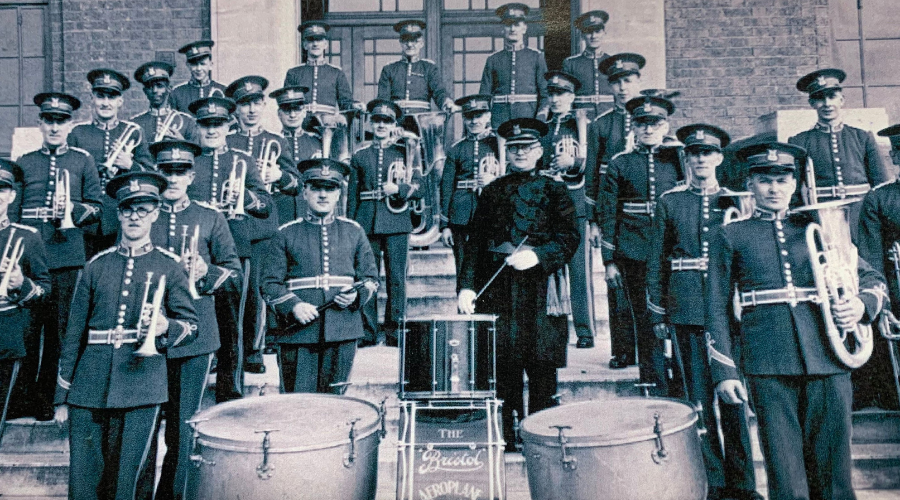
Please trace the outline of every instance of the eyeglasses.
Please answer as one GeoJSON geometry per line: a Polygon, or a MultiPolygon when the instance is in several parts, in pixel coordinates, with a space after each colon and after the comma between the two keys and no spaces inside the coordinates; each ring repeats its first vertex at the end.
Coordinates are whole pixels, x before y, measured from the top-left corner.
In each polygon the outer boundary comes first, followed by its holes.
{"type": "Polygon", "coordinates": [[[156,210],[156,207],[150,208],[145,207],[141,207],[135,208],[129,206],[127,207],[122,207],[118,209],[119,213],[123,215],[126,218],[131,219],[136,213],[139,219],[143,219],[156,210]]]}
{"type": "Polygon", "coordinates": [[[653,129],[657,129],[661,127],[665,122],[663,119],[658,121],[652,121],[654,122],[646,121],[637,121],[633,123],[635,128],[653,129]]]}
{"type": "Polygon", "coordinates": [[[394,123],[394,120],[390,118],[378,115],[374,116],[372,116],[370,121],[373,123],[391,124],[394,123]]]}
{"type": "Polygon", "coordinates": [[[538,147],[539,147],[539,143],[531,143],[533,144],[518,146],[520,145],[512,145],[507,147],[508,151],[513,154],[525,154],[533,150],[538,147]]]}

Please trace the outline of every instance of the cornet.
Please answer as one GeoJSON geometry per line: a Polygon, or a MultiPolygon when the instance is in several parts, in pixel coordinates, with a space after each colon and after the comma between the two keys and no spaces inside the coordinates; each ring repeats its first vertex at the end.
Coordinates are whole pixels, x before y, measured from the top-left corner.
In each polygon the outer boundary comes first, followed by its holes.
{"type": "Polygon", "coordinates": [[[235,155],[233,161],[233,166],[226,181],[222,184],[220,206],[228,212],[228,219],[234,219],[246,215],[244,208],[245,189],[244,189],[247,171],[247,161],[235,155]],[[237,172],[240,168],[240,173],[237,172]]]}
{"type": "Polygon", "coordinates": [[[153,272],[147,272],[147,280],[145,286],[140,315],[137,327],[138,335],[138,339],[144,337],[143,344],[133,352],[135,356],[143,357],[147,357],[159,355],[156,345],[156,331],[159,320],[163,298],[165,293],[166,277],[163,273],[160,277],[151,303],[147,303],[153,275],[153,272]]]}
{"type": "Polygon", "coordinates": [[[168,137],[184,139],[182,132],[187,122],[188,115],[182,112],[171,110],[164,120],[158,124],[156,133],[154,137],[154,142],[159,142],[168,137]]]}
{"type": "Polygon", "coordinates": [[[499,160],[494,155],[489,154],[482,157],[479,161],[477,175],[477,180],[476,184],[479,195],[484,186],[483,178],[487,177],[500,178],[503,174],[499,160]]]}
{"type": "Polygon", "coordinates": [[[9,287],[13,268],[18,266],[24,251],[23,237],[20,237],[14,240],[16,228],[12,228],[1,258],[0,259],[0,289],[0,299],[4,299],[9,297],[9,287]]]}
{"type": "MultiPolygon", "coordinates": [[[[277,140],[272,139],[266,142],[258,160],[260,177],[264,180],[269,173],[271,169],[276,168],[278,159],[282,153],[281,143],[277,140]]],[[[274,189],[272,183],[267,183],[266,188],[267,192],[272,193],[274,189]]]]}
{"type": "Polygon", "coordinates": [[[195,300],[202,298],[196,289],[197,259],[201,258],[198,251],[199,239],[199,225],[194,226],[193,236],[188,240],[187,234],[189,226],[183,224],[183,233],[181,251],[182,260],[188,260],[189,264],[188,272],[189,282],[189,290],[191,297],[195,300]]]}
{"type": "Polygon", "coordinates": [[[141,127],[136,124],[128,122],[125,129],[115,143],[104,164],[105,169],[113,176],[118,172],[118,167],[115,166],[115,162],[123,152],[131,153],[143,139],[141,127]]]}
{"type": "Polygon", "coordinates": [[[55,182],[55,187],[53,205],[53,219],[61,221],[59,229],[74,229],[75,225],[72,218],[72,210],[73,208],[70,195],[70,175],[68,170],[61,169],[57,171],[55,182]]]}

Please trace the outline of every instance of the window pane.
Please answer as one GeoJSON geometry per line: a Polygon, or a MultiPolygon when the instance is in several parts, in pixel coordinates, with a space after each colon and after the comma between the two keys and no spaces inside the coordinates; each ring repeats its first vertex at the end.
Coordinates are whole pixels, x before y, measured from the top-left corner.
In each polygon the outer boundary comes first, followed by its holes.
{"type": "Polygon", "coordinates": [[[19,105],[20,100],[19,97],[19,76],[18,59],[4,59],[0,60],[0,105],[19,105]]]}
{"type": "Polygon", "coordinates": [[[886,109],[889,117],[889,123],[897,123],[900,119],[900,86],[895,87],[868,87],[868,103],[869,107],[882,107],[886,109]]]}
{"type": "MultiPolygon", "coordinates": [[[[488,0],[487,5],[488,9],[492,10],[511,2],[507,0],[488,0]]],[[[517,3],[522,3],[528,6],[533,9],[539,8],[540,4],[540,0],[517,0],[517,3]]]]}
{"type": "Polygon", "coordinates": [[[466,67],[465,75],[467,81],[480,81],[486,61],[489,55],[487,54],[468,54],[465,61],[466,67]]]}
{"type": "Polygon", "coordinates": [[[454,54],[454,81],[462,81],[464,77],[464,62],[462,54],[454,54]]]}
{"type": "Polygon", "coordinates": [[[866,38],[895,38],[900,37],[900,24],[897,16],[898,8],[898,4],[897,0],[864,0],[863,17],[865,34],[866,38]]]}
{"type": "Polygon", "coordinates": [[[469,7],[469,0],[444,0],[444,10],[467,10],[469,7]]]}
{"type": "Polygon", "coordinates": [[[43,9],[22,9],[22,19],[23,57],[44,56],[44,36],[43,9]]]}
{"type": "Polygon", "coordinates": [[[400,53],[400,45],[397,39],[375,39],[375,50],[379,53],[383,54],[387,53],[398,54],[400,53]]]}
{"type": "Polygon", "coordinates": [[[4,106],[0,107],[0,151],[6,153],[10,151],[12,146],[12,136],[15,128],[18,124],[18,105],[14,106],[4,106]]]}
{"type": "Polygon", "coordinates": [[[398,5],[398,10],[403,11],[419,11],[423,10],[423,0],[399,0],[398,5]]]}
{"type": "Polygon", "coordinates": [[[364,53],[369,54],[373,53],[374,51],[374,41],[371,39],[366,39],[364,42],[364,53]]]}
{"type": "Polygon", "coordinates": [[[893,40],[866,40],[866,81],[867,85],[885,85],[900,84],[900,60],[897,59],[900,54],[900,39],[893,40]]]}
{"type": "Polygon", "coordinates": [[[857,0],[831,0],[829,3],[829,15],[834,33],[835,39],[859,39],[859,34],[857,0]]]}
{"type": "Polygon", "coordinates": [[[23,60],[23,69],[22,88],[23,98],[28,102],[32,96],[44,90],[44,66],[45,62],[44,58],[29,58],[23,60]]]}
{"type": "Polygon", "coordinates": [[[491,52],[493,48],[492,45],[492,39],[488,37],[471,37],[465,39],[465,47],[467,51],[482,51],[491,52]]]}
{"type": "Polygon", "coordinates": [[[329,2],[328,8],[329,12],[360,12],[373,11],[373,6],[377,12],[378,6],[377,0],[373,2],[373,0],[339,0],[337,1],[329,2]]]}
{"type": "Polygon", "coordinates": [[[368,55],[364,57],[365,63],[365,82],[370,83],[375,81],[375,60],[374,56],[368,55]]]}
{"type": "Polygon", "coordinates": [[[850,88],[844,87],[843,92],[845,99],[845,108],[863,108],[863,93],[861,87],[850,88]]]}
{"type": "Polygon", "coordinates": [[[836,66],[843,69],[848,75],[845,83],[848,85],[861,85],[860,55],[859,50],[859,41],[843,41],[834,43],[836,47],[835,60],[836,66]]]}
{"type": "Polygon", "coordinates": [[[15,8],[11,9],[0,9],[0,57],[17,57],[18,53],[18,37],[17,16],[15,8]]]}

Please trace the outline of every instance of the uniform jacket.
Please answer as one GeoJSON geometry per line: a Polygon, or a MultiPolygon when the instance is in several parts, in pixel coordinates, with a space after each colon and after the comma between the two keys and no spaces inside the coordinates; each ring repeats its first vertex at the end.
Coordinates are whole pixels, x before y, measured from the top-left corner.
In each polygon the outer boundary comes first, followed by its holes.
{"type": "Polygon", "coordinates": [[[467,188],[461,189],[457,187],[457,182],[474,180],[479,168],[479,164],[482,158],[489,155],[498,158],[496,133],[490,130],[476,137],[468,134],[450,147],[447,151],[447,155],[441,180],[441,217],[440,228],[443,229],[451,225],[462,226],[468,225],[475,211],[477,204],[477,190],[467,188]]]}
{"type": "Polygon", "coordinates": [[[201,85],[192,78],[190,80],[174,87],[170,95],[170,101],[175,109],[182,112],[190,113],[189,106],[192,102],[203,98],[210,97],[212,91],[215,89],[222,93],[216,92],[217,95],[224,96],[225,85],[212,80],[206,85],[201,85]]]}
{"type": "MultiPolygon", "coordinates": [[[[46,262],[46,255],[41,237],[37,230],[30,226],[10,222],[8,218],[3,218],[0,222],[0,252],[10,243],[10,253],[18,239],[22,238],[23,253],[19,265],[24,277],[22,285],[16,291],[10,291],[8,297],[0,297],[0,322],[3,326],[3,332],[0,336],[0,360],[21,358],[25,356],[24,336],[31,319],[31,309],[38,307],[51,290],[51,282],[46,262]]],[[[4,273],[0,273],[1,279],[4,273]]]]}
{"type": "Polygon", "coordinates": [[[683,176],[675,148],[655,148],[652,152],[641,145],[635,151],[618,156],[611,161],[607,173],[601,178],[597,206],[602,236],[601,246],[604,262],[609,263],[621,257],[633,260],[646,261],[649,244],[653,213],[625,213],[623,203],[641,203],[654,205],[661,194],[673,188],[683,176]]]}
{"type": "Polygon", "coordinates": [[[436,64],[432,61],[425,59],[417,59],[411,62],[405,58],[387,65],[382,69],[378,84],[378,99],[407,100],[430,102],[432,99],[438,106],[442,105],[448,96],[440,77],[440,73],[436,64]]]}
{"type": "MultiPolygon", "coordinates": [[[[169,114],[174,109],[170,107],[160,108],[162,109],[151,108],[146,111],[131,118],[131,121],[138,124],[147,135],[146,141],[150,144],[154,141],[156,135],[160,130],[169,114]]],[[[184,124],[180,132],[185,140],[199,145],[199,135],[196,123],[191,115],[189,114],[182,117],[184,124]]],[[[175,137],[167,133],[164,139],[174,139],[175,137]]]]}
{"type": "Polygon", "coordinates": [[[273,184],[271,198],[276,207],[267,219],[271,225],[277,226],[282,223],[295,219],[296,203],[295,197],[299,194],[302,187],[299,180],[300,175],[297,169],[297,165],[293,160],[288,143],[282,136],[260,129],[256,131],[237,131],[227,136],[227,144],[230,149],[243,152],[255,159],[259,160],[264,152],[265,145],[270,141],[278,141],[281,153],[277,162],[282,172],[282,177],[273,184]]]}
{"type": "Polygon", "coordinates": [[[226,287],[236,290],[241,290],[241,269],[233,238],[223,214],[207,205],[187,200],[187,202],[173,205],[166,203],[160,204],[160,216],[151,228],[151,239],[154,245],[180,256],[183,249],[189,251],[189,244],[196,227],[199,227],[198,253],[208,266],[208,273],[196,281],[195,286],[201,297],[193,302],[198,316],[203,319],[198,325],[197,338],[189,344],[168,349],[167,354],[168,358],[180,358],[200,355],[215,352],[220,346],[219,334],[214,301],[214,294],[221,288],[226,287]]]}
{"type": "Polygon", "coordinates": [[[808,153],[814,164],[817,187],[832,186],[838,185],[842,181],[844,185],[868,184],[874,186],[890,180],[890,177],[883,163],[873,133],[844,124],[833,128],[818,124],[813,128],[790,138],[789,143],[803,147],[808,153]]]}
{"type": "MultiPolygon", "coordinates": [[[[288,152],[292,159],[295,165],[304,160],[322,157],[322,140],[320,136],[314,133],[298,129],[294,130],[284,129],[282,135],[288,147],[288,152]]],[[[341,154],[341,150],[340,145],[337,140],[333,140],[329,158],[339,158],[341,154]]]]}
{"type": "MultiPolygon", "coordinates": [[[[116,146],[116,143],[123,134],[130,121],[118,120],[108,126],[95,122],[82,123],[74,127],[68,137],[69,146],[83,149],[87,151],[95,161],[100,180],[102,207],[102,218],[98,228],[91,228],[90,232],[101,235],[108,235],[115,234],[118,230],[119,226],[116,201],[105,193],[105,185],[114,175],[103,166],[116,146]]],[[[141,141],[133,151],[133,159],[132,168],[143,168],[152,169],[155,163],[149,152],[148,145],[153,136],[145,130],[141,129],[141,141]]]]}
{"type": "Polygon", "coordinates": [[[545,75],[548,71],[543,52],[526,47],[516,50],[503,49],[488,57],[483,70],[479,93],[496,96],[513,94],[524,95],[538,95],[538,102],[507,104],[493,104],[492,109],[492,126],[496,129],[502,123],[513,117],[534,117],[541,108],[546,106],[547,90],[545,75]]]}
{"type": "MultiPolygon", "coordinates": [[[[894,181],[878,186],[864,197],[860,214],[858,239],[857,243],[860,256],[868,262],[877,271],[881,273],[886,277],[890,287],[891,295],[895,300],[894,304],[900,303],[900,293],[895,264],[891,259],[888,252],[891,248],[894,242],[900,242],[900,182],[894,181]]],[[[894,312],[900,312],[895,306],[894,312]]]]}
{"type": "MultiPolygon", "coordinates": [[[[413,230],[410,208],[398,214],[392,213],[388,208],[384,199],[376,200],[360,200],[360,193],[379,190],[386,181],[390,164],[397,161],[405,163],[405,147],[396,143],[383,148],[374,142],[369,146],[359,150],[353,156],[351,162],[351,170],[348,182],[347,209],[348,217],[357,221],[363,228],[367,234],[396,234],[409,233],[413,230]]],[[[395,205],[400,206],[405,200],[418,199],[422,196],[420,188],[423,182],[420,174],[417,170],[409,183],[398,183],[400,191],[390,199],[396,200],[395,205]]]]}
{"type": "Polygon", "coordinates": [[[562,70],[576,77],[581,85],[575,96],[605,95],[609,98],[609,102],[595,104],[583,103],[575,103],[575,108],[590,108],[594,113],[594,117],[613,107],[613,93],[606,75],[597,68],[601,62],[608,58],[610,54],[602,53],[596,56],[591,52],[585,51],[580,54],[568,57],[563,62],[562,70]]]}
{"type": "MultiPolygon", "coordinates": [[[[586,155],[585,178],[586,199],[598,201],[600,181],[611,159],[617,154],[626,150],[628,138],[632,131],[631,116],[623,109],[614,108],[605,112],[592,121],[588,129],[588,141],[586,155]]],[[[594,213],[595,218],[600,213],[594,213]]]]}
{"type": "Polygon", "coordinates": [[[543,164],[548,166],[555,156],[555,149],[562,140],[569,139],[577,144],[578,151],[575,159],[576,163],[567,173],[563,173],[562,180],[566,183],[576,208],[576,216],[580,219],[586,218],[588,204],[592,215],[595,203],[593,199],[588,200],[585,196],[583,168],[584,164],[584,146],[579,142],[577,120],[574,114],[568,113],[564,115],[551,115],[547,121],[549,131],[543,140],[544,151],[543,164]]]}
{"type": "Polygon", "coordinates": [[[198,318],[188,290],[187,275],[177,256],[148,244],[143,247],[132,249],[116,246],[99,253],[86,265],[77,283],[72,302],[71,312],[61,350],[55,403],[90,408],[129,408],[164,403],[167,399],[166,356],[154,356],[137,359],[133,353],[142,343],[123,343],[117,348],[112,344],[87,344],[88,330],[108,330],[117,328],[132,329],[138,324],[143,294],[149,272],[153,273],[149,301],[155,291],[160,276],[166,275],[164,312],[169,321],[168,333],[159,338],[158,347],[177,346],[191,341],[196,333],[198,318]]]}
{"type": "MultiPolygon", "coordinates": [[[[711,242],[706,319],[712,375],[715,382],[739,377],[732,353],[732,342],[740,342],[741,370],[745,375],[826,375],[847,372],[846,368],[834,357],[826,335],[820,307],[812,302],[798,302],[796,306],[784,303],[746,307],[742,311],[738,338],[732,341],[730,324],[735,286],[741,293],[753,290],[782,289],[791,284],[798,288],[815,286],[806,240],[806,228],[811,219],[801,214],[784,219],[778,218],[771,212],[757,210],[753,217],[716,228],[711,242]]],[[[877,316],[886,298],[886,290],[882,276],[863,260],[859,259],[859,296],[865,305],[864,322],[870,322],[877,316]]]]}
{"type": "Polygon", "coordinates": [[[305,102],[309,104],[313,103],[337,107],[341,110],[351,109],[353,102],[352,91],[346,76],[339,67],[326,63],[308,62],[288,70],[284,82],[284,86],[303,86],[311,89],[305,95],[305,102]]]}
{"type": "MultiPolygon", "coordinates": [[[[377,282],[378,273],[373,253],[365,232],[355,221],[341,217],[330,216],[323,219],[308,214],[308,216],[283,225],[276,236],[269,243],[271,250],[263,265],[261,280],[262,293],[266,303],[276,311],[284,326],[296,324],[292,310],[297,303],[304,302],[317,306],[322,305],[334,299],[342,287],[337,285],[327,288],[310,288],[291,291],[287,281],[297,278],[307,278],[319,276],[350,277],[354,283],[365,280],[377,282]]],[[[283,344],[304,344],[345,341],[363,337],[362,317],[359,308],[372,297],[365,288],[359,290],[357,302],[346,309],[331,307],[322,312],[319,319],[292,333],[283,330],[277,337],[277,342],[283,344]]]]}
{"type": "Polygon", "coordinates": [[[681,325],[705,325],[705,298],[707,272],[703,270],[686,270],[672,271],[672,259],[708,259],[710,238],[714,229],[722,224],[726,207],[722,205],[731,200],[720,196],[732,192],[717,186],[703,189],[683,184],[663,194],[659,199],[652,225],[652,234],[647,262],[647,298],[652,324],[665,322],[681,325]]]}
{"type": "Polygon", "coordinates": [[[497,352],[523,363],[539,361],[565,367],[568,336],[566,318],[546,315],[548,278],[572,258],[579,245],[579,233],[575,223],[574,207],[565,185],[535,171],[510,173],[485,187],[470,225],[471,232],[460,268],[459,285],[461,289],[480,290],[502,264],[507,254],[496,251],[505,243],[517,246],[528,236],[526,244],[538,255],[539,265],[524,271],[516,271],[510,268],[501,272],[479,300],[476,307],[479,313],[492,313],[500,316],[497,326],[497,352]]]}
{"type": "Polygon", "coordinates": [[[82,267],[86,261],[83,231],[82,227],[99,221],[101,210],[101,192],[99,176],[92,157],[84,150],[63,145],[52,152],[45,147],[22,156],[18,161],[24,173],[24,182],[17,213],[10,218],[39,229],[47,254],[47,267],[52,270],[70,267],[82,267]],[[73,203],[72,218],[76,228],[70,229],[58,229],[51,220],[28,218],[24,216],[29,209],[52,208],[57,172],[63,169],[69,172],[70,194],[73,203]]]}
{"type": "Polygon", "coordinates": [[[266,191],[255,168],[254,160],[244,153],[231,151],[227,147],[220,151],[205,150],[203,154],[196,158],[193,170],[196,174],[194,181],[187,191],[190,199],[207,203],[216,207],[221,199],[223,183],[227,181],[236,157],[247,162],[247,170],[245,190],[245,207],[246,216],[228,220],[237,248],[239,257],[250,257],[250,242],[271,237],[276,229],[272,227],[272,221],[266,221],[272,209],[271,197],[266,191]]]}

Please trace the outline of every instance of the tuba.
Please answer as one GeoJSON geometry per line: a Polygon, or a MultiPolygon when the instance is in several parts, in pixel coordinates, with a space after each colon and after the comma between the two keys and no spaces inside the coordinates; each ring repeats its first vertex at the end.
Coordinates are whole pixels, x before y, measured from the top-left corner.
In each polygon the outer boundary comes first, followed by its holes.
{"type": "MultiPolygon", "coordinates": [[[[260,177],[264,180],[271,169],[276,168],[278,160],[282,153],[282,148],[281,144],[278,140],[272,139],[265,143],[264,147],[261,152],[258,160],[260,177]]],[[[274,190],[273,185],[270,183],[266,185],[266,190],[271,194],[274,190]]]]}
{"type": "Polygon", "coordinates": [[[189,264],[188,274],[189,280],[189,291],[191,296],[195,301],[201,298],[196,288],[196,265],[197,259],[201,258],[198,251],[199,239],[199,225],[194,226],[193,235],[189,240],[187,234],[189,226],[183,225],[182,245],[180,254],[183,260],[188,260],[189,264]]]}
{"type": "MultiPolygon", "coordinates": [[[[405,146],[405,161],[397,160],[392,163],[388,168],[385,182],[399,185],[411,183],[413,178],[413,170],[417,168],[421,173],[421,165],[422,159],[419,147],[419,138],[410,132],[400,131],[397,141],[405,146]]],[[[387,196],[385,200],[388,210],[397,214],[405,212],[409,207],[409,202],[403,199],[401,203],[392,196],[387,196]]]]}
{"type": "Polygon", "coordinates": [[[24,253],[23,237],[15,238],[15,233],[16,229],[12,227],[10,234],[3,251],[2,257],[0,257],[0,299],[8,299],[9,295],[9,285],[11,280],[12,270],[17,267],[24,253]]]}
{"type": "Polygon", "coordinates": [[[68,170],[62,169],[57,171],[55,182],[55,187],[53,205],[53,220],[61,220],[59,229],[71,229],[75,228],[72,216],[72,212],[73,208],[71,200],[71,196],[70,175],[68,170]]]}
{"type": "Polygon", "coordinates": [[[817,303],[821,309],[826,328],[826,333],[835,356],[847,367],[853,369],[862,366],[869,358],[873,351],[873,334],[871,325],[857,325],[853,328],[845,331],[836,326],[831,309],[831,301],[841,301],[858,294],[858,277],[857,270],[858,252],[851,240],[848,218],[848,206],[859,200],[854,198],[810,205],[799,208],[795,212],[810,212],[817,221],[809,224],[806,230],[806,239],[818,297],[817,303]]]}
{"type": "Polygon", "coordinates": [[[185,113],[173,109],[168,113],[163,121],[158,124],[156,133],[154,137],[154,142],[159,142],[169,137],[184,139],[183,132],[189,116],[185,113]]]}
{"type": "Polygon", "coordinates": [[[442,171],[446,156],[444,145],[444,134],[447,115],[443,112],[430,112],[426,113],[418,113],[412,115],[418,128],[423,152],[422,164],[424,165],[423,175],[427,176],[433,168],[438,168],[439,173],[442,171]]]}
{"type": "Polygon", "coordinates": [[[221,190],[221,198],[219,204],[222,209],[228,212],[228,219],[235,219],[246,214],[244,207],[245,186],[247,171],[247,164],[246,160],[235,155],[233,157],[233,165],[227,180],[223,184],[221,190]]]}
{"type": "Polygon", "coordinates": [[[113,176],[118,172],[118,167],[115,166],[115,162],[123,152],[131,153],[142,140],[142,131],[139,125],[128,121],[125,129],[116,141],[104,164],[104,168],[113,176]]]}
{"type": "Polygon", "coordinates": [[[152,282],[153,272],[147,272],[147,279],[143,296],[140,316],[138,320],[137,330],[138,330],[137,339],[144,338],[143,344],[134,351],[134,355],[140,357],[149,357],[159,355],[156,345],[156,329],[158,322],[163,299],[165,293],[166,275],[161,275],[158,281],[157,287],[153,295],[152,302],[147,301],[152,282]]]}

